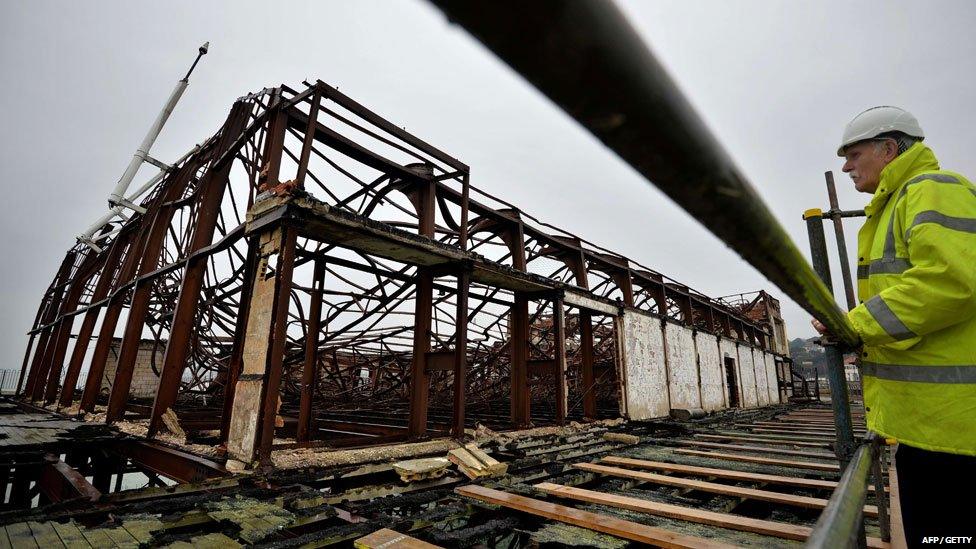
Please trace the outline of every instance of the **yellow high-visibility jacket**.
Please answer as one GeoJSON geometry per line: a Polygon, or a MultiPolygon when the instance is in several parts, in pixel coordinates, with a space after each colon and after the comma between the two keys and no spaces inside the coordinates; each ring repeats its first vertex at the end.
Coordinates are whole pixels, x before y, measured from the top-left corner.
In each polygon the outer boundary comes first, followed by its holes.
{"type": "Polygon", "coordinates": [[[861,360],[861,373],[868,429],[916,448],[957,454],[976,455],[976,188],[961,175],[941,169],[932,150],[919,141],[883,169],[877,190],[865,209],[866,220],[858,235],[858,292],[861,303],[847,315],[864,344],[861,360]]]}

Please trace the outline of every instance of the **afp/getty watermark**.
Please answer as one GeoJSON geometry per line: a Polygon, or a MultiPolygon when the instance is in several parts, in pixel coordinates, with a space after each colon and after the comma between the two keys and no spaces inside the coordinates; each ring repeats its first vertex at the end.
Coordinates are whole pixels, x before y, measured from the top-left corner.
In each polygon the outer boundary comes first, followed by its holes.
{"type": "Polygon", "coordinates": [[[972,544],[973,536],[926,536],[922,538],[922,544],[972,544]]]}

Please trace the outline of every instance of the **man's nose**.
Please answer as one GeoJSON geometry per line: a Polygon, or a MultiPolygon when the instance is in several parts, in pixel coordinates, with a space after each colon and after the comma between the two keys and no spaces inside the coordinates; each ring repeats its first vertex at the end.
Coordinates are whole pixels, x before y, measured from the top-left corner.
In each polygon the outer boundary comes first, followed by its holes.
{"type": "Polygon", "coordinates": [[[844,166],[843,164],[842,171],[845,173],[849,173],[847,172],[853,171],[854,168],[852,162],[848,161],[845,161],[844,166]]]}

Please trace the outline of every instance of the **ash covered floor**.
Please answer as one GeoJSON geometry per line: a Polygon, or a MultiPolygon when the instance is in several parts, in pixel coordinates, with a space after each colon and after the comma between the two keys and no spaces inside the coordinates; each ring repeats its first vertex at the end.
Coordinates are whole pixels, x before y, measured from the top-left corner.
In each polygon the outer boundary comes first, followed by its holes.
{"type": "MultiPolygon", "coordinates": [[[[213,455],[198,455],[175,445],[145,439],[112,429],[6,403],[0,435],[0,453],[6,463],[4,511],[0,514],[0,546],[24,547],[251,546],[268,547],[399,546],[492,547],[577,546],[622,547],[649,543],[684,546],[785,546],[803,543],[840,475],[830,446],[833,437],[830,410],[818,405],[782,405],[753,410],[729,410],[696,420],[639,422],[607,421],[502,433],[478,430],[473,441],[440,440],[334,451],[326,449],[281,450],[274,467],[251,473],[230,474],[213,455]]],[[[864,507],[870,547],[881,547],[876,506],[864,507]]]]}

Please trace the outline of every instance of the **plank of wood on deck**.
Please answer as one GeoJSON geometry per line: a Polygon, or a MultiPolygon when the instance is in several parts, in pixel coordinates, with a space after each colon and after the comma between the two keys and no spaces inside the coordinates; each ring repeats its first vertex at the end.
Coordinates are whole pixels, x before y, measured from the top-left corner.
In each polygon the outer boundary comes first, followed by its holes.
{"type": "Polygon", "coordinates": [[[65,548],[57,532],[50,522],[38,522],[30,521],[27,523],[30,528],[33,536],[38,546],[44,549],[61,549],[65,548]]]}
{"type": "Polygon", "coordinates": [[[513,494],[476,485],[461,486],[455,490],[458,494],[534,515],[539,516],[642,543],[668,548],[729,548],[734,546],[717,541],[696,537],[613,517],[513,494]]]}
{"type": "Polygon", "coordinates": [[[713,452],[685,449],[675,449],[674,452],[678,454],[705,457],[717,459],[721,459],[776,466],[816,470],[820,471],[839,472],[839,465],[800,461],[786,460],[771,458],[765,458],[754,456],[739,454],[713,452]]]}
{"type": "Polygon", "coordinates": [[[441,547],[423,541],[405,534],[400,533],[390,529],[384,528],[357,539],[354,542],[354,547],[358,549],[438,549],[441,547]]]}
{"type": "MultiPolygon", "coordinates": [[[[711,511],[652,501],[614,494],[609,494],[551,483],[539,483],[535,488],[549,494],[574,500],[603,505],[681,520],[798,541],[802,541],[808,538],[812,531],[809,527],[711,511]]],[[[884,547],[888,545],[877,538],[868,538],[868,547],[884,547]]]]}
{"type": "MultiPolygon", "coordinates": [[[[573,466],[578,469],[605,475],[695,490],[718,494],[814,509],[822,509],[826,507],[828,499],[811,497],[766,490],[734,486],[731,485],[638,471],[587,463],[578,463],[573,466]]],[[[877,506],[867,505],[864,510],[866,516],[877,517],[878,513],[877,506]]]]}

